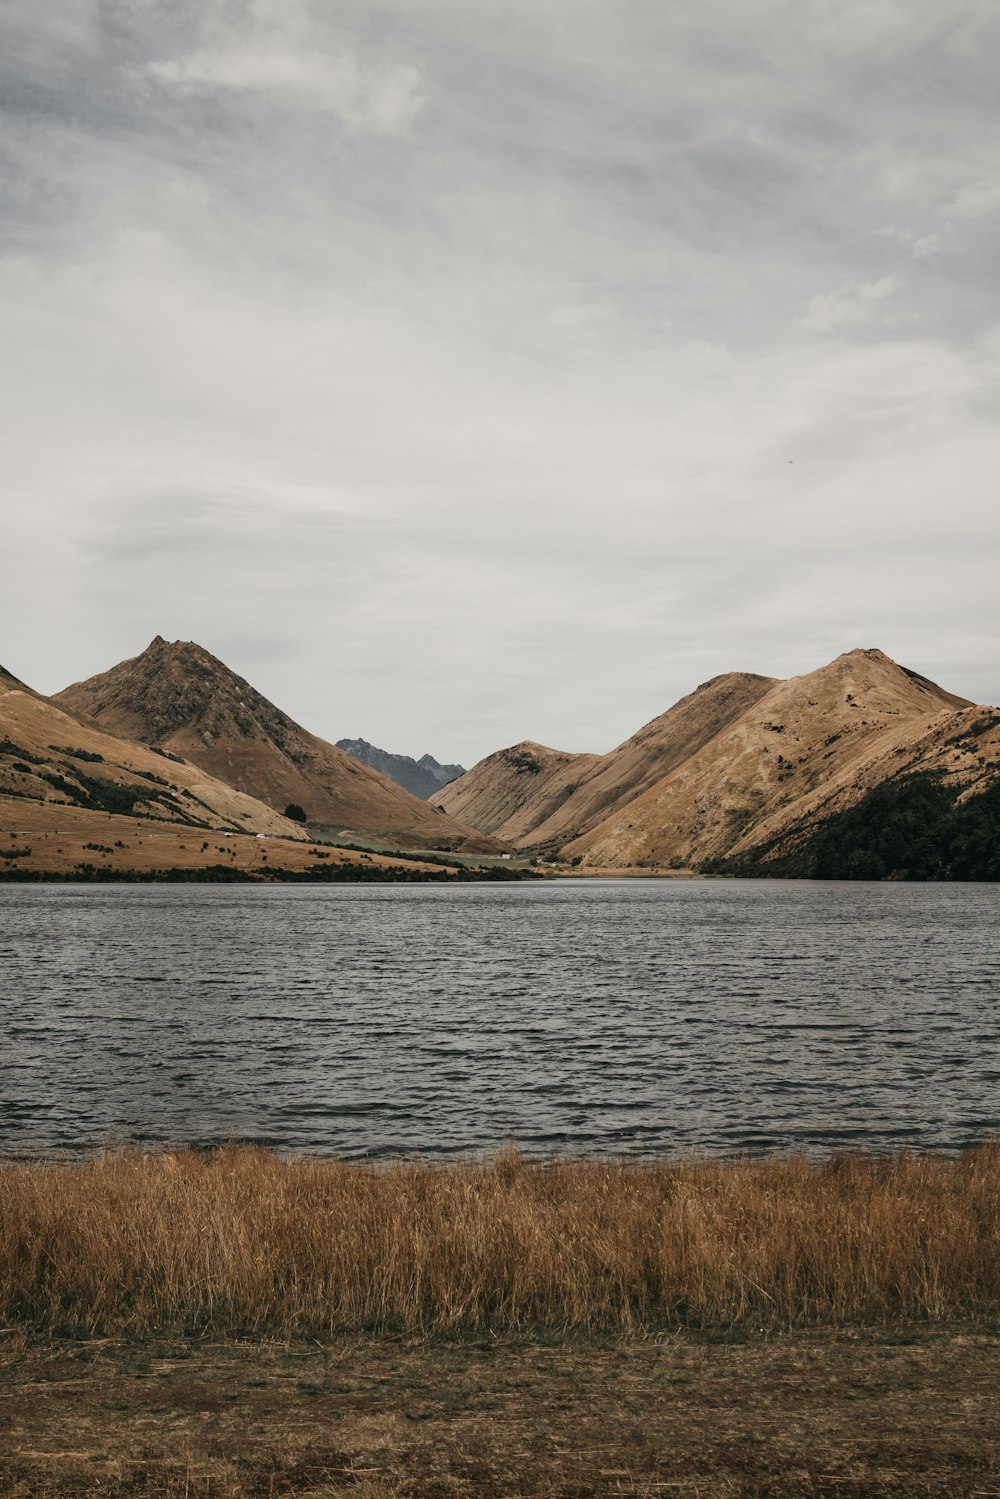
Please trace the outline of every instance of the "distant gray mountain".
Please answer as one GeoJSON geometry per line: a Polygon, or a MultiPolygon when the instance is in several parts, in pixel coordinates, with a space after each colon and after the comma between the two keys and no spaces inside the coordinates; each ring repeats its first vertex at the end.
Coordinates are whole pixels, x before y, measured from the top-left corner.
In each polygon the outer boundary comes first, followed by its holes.
{"type": "Polygon", "coordinates": [[[457,764],[440,764],[433,756],[426,754],[418,761],[409,756],[387,752],[362,739],[346,739],[337,740],[337,747],[378,771],[414,795],[427,799],[439,792],[443,787],[464,774],[464,767],[457,764]]]}

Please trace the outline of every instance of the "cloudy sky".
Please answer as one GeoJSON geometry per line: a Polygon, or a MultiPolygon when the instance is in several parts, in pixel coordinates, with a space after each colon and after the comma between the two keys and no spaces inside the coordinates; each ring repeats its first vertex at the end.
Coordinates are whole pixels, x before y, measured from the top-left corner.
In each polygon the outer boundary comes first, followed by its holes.
{"type": "Polygon", "coordinates": [[[289,0],[6,0],[0,12],[0,338],[4,605],[0,663],[50,692],[139,651],[157,634],[202,642],[313,731],[466,762],[521,738],[604,751],[707,677],[734,668],[789,675],[871,644],[973,698],[1000,702],[1000,312],[997,297],[1000,238],[1000,7],[979,0],[289,0]]]}

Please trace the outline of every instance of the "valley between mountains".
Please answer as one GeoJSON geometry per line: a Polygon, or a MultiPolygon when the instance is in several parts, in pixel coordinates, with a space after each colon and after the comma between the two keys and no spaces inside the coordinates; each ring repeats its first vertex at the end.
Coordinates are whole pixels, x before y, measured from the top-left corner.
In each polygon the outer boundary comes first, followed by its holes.
{"type": "Polygon", "coordinates": [[[853,649],[813,672],[784,680],[740,671],[707,681],[606,754],[564,752],[527,740],[490,755],[471,768],[389,753],[358,739],[331,744],[301,727],[201,645],[156,638],[141,654],[46,698],[0,668],[0,878],[407,879],[541,874],[727,874],[835,878],[1000,879],[1000,710],[968,702],[874,649],[853,649]]]}

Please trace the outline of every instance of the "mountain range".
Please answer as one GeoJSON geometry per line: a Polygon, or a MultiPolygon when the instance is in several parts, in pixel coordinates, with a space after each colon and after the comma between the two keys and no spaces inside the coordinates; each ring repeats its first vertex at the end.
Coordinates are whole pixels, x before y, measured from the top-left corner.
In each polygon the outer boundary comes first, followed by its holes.
{"type": "Polygon", "coordinates": [[[484,852],[496,847],[495,842],[408,792],[360,760],[304,729],[212,654],[194,642],[168,642],[157,636],[143,653],[56,694],[52,701],[76,714],[82,714],[112,734],[170,751],[281,812],[289,805],[300,807],[310,823],[342,831],[366,834],[414,847],[456,849],[484,852]]]}
{"type": "Polygon", "coordinates": [[[203,647],[156,637],[143,653],[46,699],[0,667],[0,872],[64,873],[87,865],[92,853],[104,869],[209,868],[213,861],[259,873],[279,856],[288,870],[316,870],[315,836],[348,845],[362,838],[418,858],[420,850],[461,850],[464,857],[512,850],[559,873],[699,872],[833,877],[1000,878],[1000,711],[968,702],[874,649],[851,650],[815,671],[786,680],[737,671],[712,678],[606,754],[561,752],[528,740],[496,752],[422,799],[343,746],[442,778],[462,768],[386,754],[360,739],[333,745],[308,732],[203,647]]]}
{"type": "Polygon", "coordinates": [[[353,739],[344,738],[336,741],[336,747],[353,756],[416,796],[426,800],[432,797],[446,785],[465,773],[465,768],[457,764],[441,765],[431,754],[425,754],[418,760],[406,755],[389,752],[371,744],[363,738],[353,739]]]}
{"type": "MultiPolygon", "coordinates": [[[[706,870],[752,873],[817,873],[815,850],[852,842],[829,873],[911,874],[917,866],[949,874],[948,856],[933,848],[915,854],[911,846],[932,834],[916,814],[915,784],[934,787],[932,817],[942,840],[987,839],[1000,797],[1000,711],[971,704],[874,649],[857,649],[813,672],[784,680],[736,672],[713,678],[605,755],[563,753],[526,741],[483,759],[437,798],[447,811],[522,850],[534,851],[583,871],[706,870]],[[893,849],[882,849],[872,818],[908,823],[893,849]],[[878,791],[874,812],[868,819],[854,811],[878,791]]],[[[991,867],[988,853],[972,855],[971,870],[991,867]]]]}

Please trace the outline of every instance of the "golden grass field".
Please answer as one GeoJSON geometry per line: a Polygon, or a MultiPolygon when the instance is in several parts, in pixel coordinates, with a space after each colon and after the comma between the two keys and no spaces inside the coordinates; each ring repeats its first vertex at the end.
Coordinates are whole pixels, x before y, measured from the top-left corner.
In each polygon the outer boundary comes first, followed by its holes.
{"type": "Polygon", "coordinates": [[[239,1146],[210,1152],[112,1153],[76,1165],[9,1162],[0,1165],[0,1318],[7,1325],[61,1334],[145,1336],[166,1331],[261,1336],[589,1334],[643,1336],[678,1328],[757,1329],[990,1316],[1000,1313],[1000,1143],[957,1155],[840,1156],[824,1164],[781,1158],[741,1162],[530,1162],[512,1150],[482,1162],[359,1164],[278,1156],[239,1146]]]}
{"type": "Polygon", "coordinates": [[[958,1155],[635,1164],[593,1161],[532,1164],[511,1150],[485,1162],[364,1164],[279,1157],[254,1149],[112,1153],[77,1164],[0,1161],[0,1494],[13,1499],[99,1494],[108,1499],[269,1499],[282,1494],[307,1499],[490,1499],[494,1496],[680,1495],[708,1499],[988,1499],[1000,1490],[1000,1144],[958,1155]]]}
{"type": "Polygon", "coordinates": [[[104,875],[163,875],[165,871],[216,869],[265,878],[277,870],[301,873],[334,865],[358,871],[362,877],[370,871],[441,874],[438,866],[297,840],[275,837],[258,838],[247,834],[227,836],[217,828],[188,827],[178,823],[104,813],[55,803],[0,796],[0,872],[79,877],[80,866],[88,866],[104,875]],[[21,850],[15,857],[9,850],[21,850]]]}

